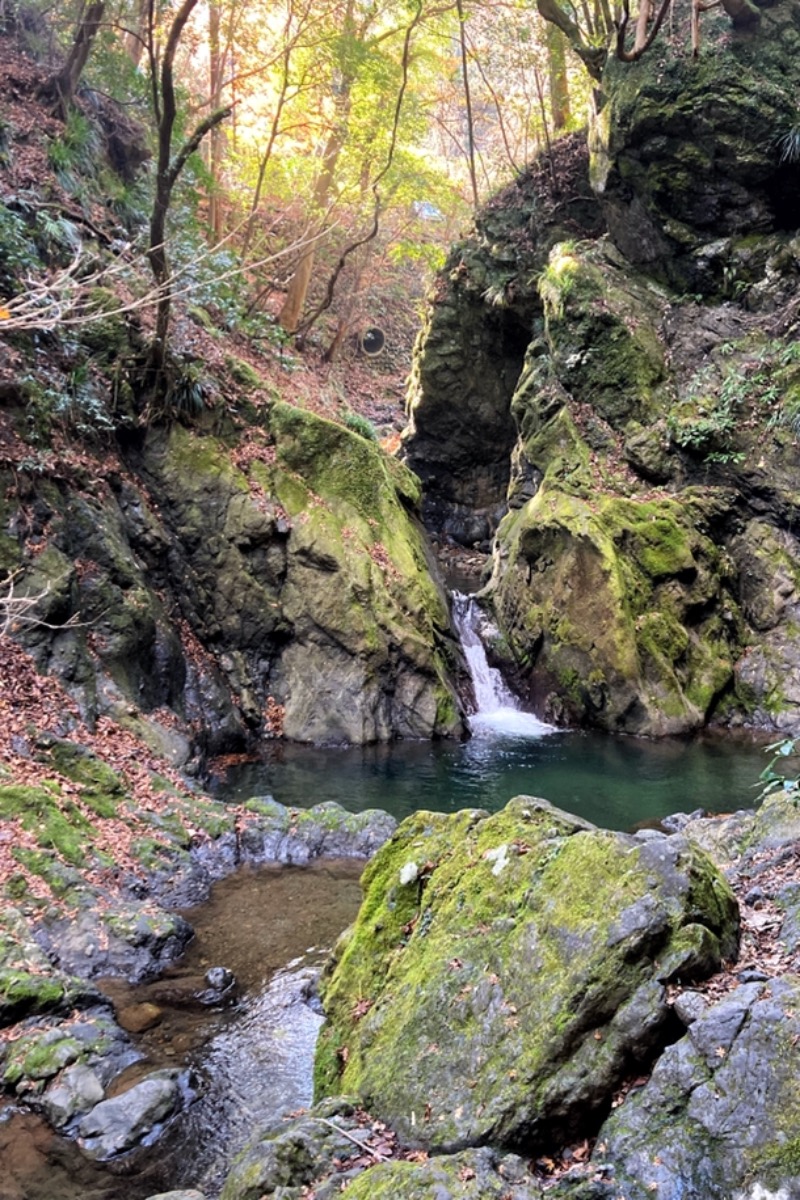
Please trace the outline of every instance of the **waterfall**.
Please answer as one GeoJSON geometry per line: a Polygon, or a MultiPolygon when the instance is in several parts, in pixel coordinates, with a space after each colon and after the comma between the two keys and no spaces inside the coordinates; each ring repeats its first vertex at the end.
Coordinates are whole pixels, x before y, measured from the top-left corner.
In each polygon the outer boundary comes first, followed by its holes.
{"type": "Polygon", "coordinates": [[[554,727],[547,725],[531,714],[521,711],[517,701],[506,685],[499,670],[489,665],[480,631],[481,624],[485,622],[485,618],[473,597],[459,592],[452,592],[453,624],[458,635],[474,688],[476,711],[468,720],[473,734],[500,733],[514,736],[537,737],[554,731],[554,727]]]}

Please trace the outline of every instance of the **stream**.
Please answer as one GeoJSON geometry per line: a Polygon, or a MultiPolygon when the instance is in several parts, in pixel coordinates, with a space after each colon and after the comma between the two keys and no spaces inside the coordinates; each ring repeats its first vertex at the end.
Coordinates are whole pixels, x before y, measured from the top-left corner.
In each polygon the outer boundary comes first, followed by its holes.
{"type": "MultiPolygon", "coordinates": [[[[175,1188],[197,1187],[211,1200],[217,1198],[233,1158],[266,1124],[311,1102],[313,1050],[322,1019],[309,999],[318,970],[339,933],[351,923],[359,906],[362,862],[322,860],[306,868],[243,869],[214,887],[209,903],[184,913],[197,934],[184,957],[155,982],[133,987],[119,979],[99,981],[120,1018],[154,1005],[160,1014],[156,1024],[132,1037],[142,1057],[113,1083],[118,1092],[157,1068],[188,1066],[196,1099],[172,1121],[154,1153],[144,1149],[101,1167],[87,1159],[73,1142],[54,1134],[41,1117],[10,1104],[0,1110],[0,1200],[137,1200],[175,1188]],[[240,988],[232,1007],[208,1010],[186,1001],[201,988],[205,971],[217,965],[233,970],[240,988]]],[[[766,756],[750,739],[718,736],[689,741],[670,739],[655,741],[554,729],[521,709],[485,656],[481,614],[471,597],[455,595],[454,616],[473,683],[477,710],[470,719],[472,738],[464,743],[403,743],[338,751],[273,742],[257,762],[240,763],[212,782],[212,790],[224,803],[269,794],[286,806],[302,808],[333,799],[352,812],[381,807],[400,819],[421,808],[447,812],[470,806],[496,811],[516,794],[534,794],[606,828],[623,829],[654,822],[671,813],[702,808],[711,813],[753,806],[766,756]]]]}
{"type": "Polygon", "coordinates": [[[132,987],[119,979],[100,982],[118,1012],[143,1003],[156,1003],[162,1012],[160,1023],[133,1039],[144,1057],[114,1083],[119,1090],[157,1068],[185,1064],[192,1068],[199,1096],[189,1108],[175,1118],[154,1154],[135,1152],[116,1165],[91,1163],[74,1143],[53,1133],[40,1117],[10,1105],[0,1110],[0,1200],[136,1200],[177,1187],[198,1187],[210,1198],[217,1197],[231,1160],[257,1130],[286,1113],[311,1103],[313,1050],[322,1018],[306,1000],[317,970],[339,934],[354,918],[360,902],[359,877],[364,864],[354,860],[328,860],[303,868],[244,869],[215,885],[210,902],[185,913],[197,934],[184,957],[156,982],[132,987]],[[187,1007],[179,1001],[187,983],[220,963],[234,972],[242,990],[232,1008],[210,1010],[187,1007]]]}

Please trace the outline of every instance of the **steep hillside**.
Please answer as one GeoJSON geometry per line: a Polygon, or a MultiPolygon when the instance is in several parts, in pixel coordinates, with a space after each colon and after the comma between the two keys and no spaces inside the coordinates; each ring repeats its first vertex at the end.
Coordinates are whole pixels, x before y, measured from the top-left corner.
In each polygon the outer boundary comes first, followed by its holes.
{"type": "MultiPolygon", "coordinates": [[[[88,721],[107,714],[140,734],[176,765],[239,749],[271,735],[327,744],[460,734],[459,706],[453,683],[458,661],[443,593],[431,574],[425,538],[417,518],[418,485],[411,473],[382,451],[364,414],[325,401],[325,379],[310,375],[276,336],[269,319],[233,334],[222,302],[236,284],[217,281],[190,223],[189,199],[177,200],[176,235],[197,257],[190,300],[176,300],[166,392],[154,393],[144,365],[154,325],[152,283],[141,245],[149,197],[144,132],[91,92],[64,125],[38,102],[43,73],[4,39],[0,49],[8,83],[0,171],[0,289],[7,299],[0,329],[0,602],[3,628],[67,686],[88,721]]],[[[366,411],[388,416],[392,402],[379,406],[374,372],[366,411]]]]}

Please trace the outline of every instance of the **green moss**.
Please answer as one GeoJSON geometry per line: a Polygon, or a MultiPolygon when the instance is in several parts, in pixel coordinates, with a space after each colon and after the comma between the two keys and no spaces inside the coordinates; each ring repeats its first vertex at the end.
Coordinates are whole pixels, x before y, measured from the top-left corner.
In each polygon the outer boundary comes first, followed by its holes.
{"type": "Polygon", "coordinates": [[[581,823],[535,799],[519,797],[496,815],[465,811],[450,818],[422,812],[407,820],[367,867],[363,877],[364,901],[353,931],[337,946],[332,970],[323,982],[323,1001],[329,1021],[321,1033],[315,1072],[317,1093],[351,1091],[376,1104],[384,1119],[398,1119],[407,1134],[429,1105],[431,1125],[415,1134],[434,1146],[507,1139],[518,1126],[534,1137],[538,1124],[555,1118],[560,1071],[570,1072],[570,1056],[591,1055],[594,1070],[615,1071],[614,1032],[597,1047],[592,1032],[614,1022],[618,1010],[648,977],[653,961],[674,944],[685,967],[691,938],[681,933],[682,922],[700,916],[711,946],[720,935],[729,941],[737,910],[723,884],[719,895],[705,877],[717,874],[708,862],[692,852],[683,870],[697,874],[697,895],[691,890],[685,902],[656,900],[664,919],[646,930],[626,915],[652,904],[652,864],[614,833],[579,828],[581,823]],[[702,909],[703,887],[711,888],[711,907],[702,909]]]}
{"type": "Polygon", "coordinates": [[[125,787],[119,775],[105,763],[81,746],[67,741],[53,743],[48,749],[47,756],[60,774],[82,785],[80,799],[100,817],[109,818],[116,816],[120,801],[125,796],[125,787]]]}
{"type": "Polygon", "coordinates": [[[45,975],[31,973],[21,969],[5,968],[0,967],[0,1017],[4,1024],[8,1024],[30,1013],[40,1013],[56,1007],[64,1000],[67,991],[64,982],[45,975]]]}
{"type": "Polygon", "coordinates": [[[0,816],[19,819],[25,829],[33,833],[40,847],[54,849],[66,860],[77,865],[85,863],[87,849],[91,844],[94,828],[79,811],[73,803],[61,795],[57,786],[53,783],[50,787],[6,786],[0,787],[0,816]]]}
{"type": "Polygon", "coordinates": [[[283,403],[274,404],[270,417],[270,426],[275,438],[279,461],[285,466],[301,474],[305,483],[324,497],[347,502],[357,509],[362,517],[373,518],[380,515],[387,501],[399,495],[415,504],[420,497],[419,482],[413,474],[374,444],[338,424],[283,403]]]}
{"type": "Polygon", "coordinates": [[[640,707],[634,732],[676,732],[698,726],[732,680],[732,666],[738,650],[734,578],[726,556],[703,531],[706,519],[701,497],[689,492],[685,497],[641,500],[605,494],[582,497],[547,478],[531,502],[504,519],[497,534],[508,560],[492,591],[496,618],[521,664],[527,660],[552,681],[577,718],[587,715],[612,729],[629,710],[633,690],[640,694],[648,723],[643,726],[640,707]],[[585,683],[594,672],[603,685],[590,690],[585,683]]]}
{"type": "Polygon", "coordinates": [[[14,858],[28,870],[44,880],[55,896],[64,899],[78,894],[83,882],[80,872],[74,867],[67,866],[53,850],[34,850],[15,847],[12,852],[14,858]]]}
{"type": "Polygon", "coordinates": [[[245,361],[230,355],[225,358],[226,366],[237,383],[247,388],[256,389],[263,387],[263,381],[257,372],[245,361]]]}
{"type": "Polygon", "coordinates": [[[3,1076],[6,1085],[15,1085],[24,1078],[35,1081],[50,1078],[65,1067],[79,1060],[84,1052],[85,1047],[73,1037],[64,1036],[57,1039],[23,1039],[23,1046],[13,1048],[3,1076]]]}
{"type": "Polygon", "coordinates": [[[119,312],[120,300],[112,290],[102,287],[94,287],[89,290],[86,299],[86,315],[92,318],[80,324],[79,334],[81,343],[89,349],[95,357],[110,365],[130,351],[127,316],[119,312]]]}

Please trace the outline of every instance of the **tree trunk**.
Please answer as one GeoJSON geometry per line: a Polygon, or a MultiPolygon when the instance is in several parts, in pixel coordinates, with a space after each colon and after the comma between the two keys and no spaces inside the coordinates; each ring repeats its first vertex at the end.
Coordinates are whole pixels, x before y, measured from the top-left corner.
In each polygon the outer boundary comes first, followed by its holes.
{"type": "Polygon", "coordinates": [[[138,0],[135,15],[123,35],[122,40],[123,49],[136,67],[140,65],[146,44],[148,7],[148,0],[138,0]]]}
{"type": "Polygon", "coordinates": [[[101,25],[105,9],[105,0],[93,0],[84,13],[73,42],[71,49],[61,70],[49,78],[43,89],[43,93],[53,101],[53,113],[65,121],[80,79],[89,57],[93,43],[101,25]]]}
{"type": "MultiPolygon", "coordinates": [[[[221,127],[217,125],[209,133],[209,171],[211,179],[211,185],[209,201],[209,228],[212,238],[216,241],[220,240],[223,234],[223,209],[220,184],[220,180],[223,152],[223,136],[221,127]]],[[[220,44],[220,7],[216,0],[211,0],[208,7],[209,79],[210,107],[213,111],[222,107],[223,65],[223,57],[220,44]]]]}
{"type": "Polygon", "coordinates": [[[569,89],[566,58],[566,40],[562,32],[554,25],[547,23],[546,40],[548,63],[550,106],[553,129],[556,134],[568,125],[571,115],[569,89]]]}
{"type": "MultiPolygon", "coordinates": [[[[328,137],[322,159],[322,166],[315,184],[310,210],[312,219],[317,222],[317,231],[321,232],[332,192],[337,163],[347,137],[352,88],[355,80],[355,66],[351,63],[342,64],[337,88],[335,124],[328,137]]],[[[278,319],[283,329],[292,334],[298,330],[313,272],[315,253],[315,242],[311,241],[308,248],[303,254],[288,285],[287,294],[278,319]]],[[[355,0],[348,0],[342,26],[343,40],[355,36],[353,16],[355,0]]]]}
{"type": "Polygon", "coordinates": [[[459,23],[459,31],[463,86],[467,127],[468,168],[474,208],[477,212],[479,205],[479,199],[475,159],[474,124],[468,68],[468,60],[466,43],[465,18],[463,7],[463,0],[456,0],[456,6],[459,23]]]}
{"type": "MultiPolygon", "coordinates": [[[[351,76],[342,86],[339,117],[336,126],[330,133],[323,156],[323,165],[315,184],[311,210],[323,221],[333,188],[336,166],[347,136],[347,121],[350,105],[350,94],[353,81],[351,76]]],[[[316,245],[312,242],[302,256],[289,283],[285,300],[279,316],[280,325],[289,333],[295,333],[299,326],[313,272],[316,245]]]]}

